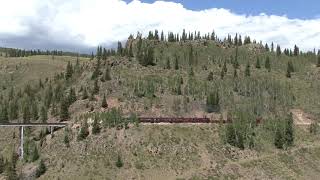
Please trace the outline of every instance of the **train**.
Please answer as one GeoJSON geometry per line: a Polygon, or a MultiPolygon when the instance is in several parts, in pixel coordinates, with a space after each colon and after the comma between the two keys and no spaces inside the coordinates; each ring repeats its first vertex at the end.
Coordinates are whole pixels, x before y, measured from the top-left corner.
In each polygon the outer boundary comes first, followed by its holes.
{"type": "MultiPolygon", "coordinates": [[[[204,117],[202,118],[195,118],[197,117],[192,118],[176,117],[139,117],[139,121],[142,123],[220,123],[224,124],[228,123],[232,123],[232,121],[231,119],[223,120],[212,120],[209,118],[204,117]]],[[[260,124],[262,120],[261,118],[257,118],[256,120],[256,124],[260,124]]]]}

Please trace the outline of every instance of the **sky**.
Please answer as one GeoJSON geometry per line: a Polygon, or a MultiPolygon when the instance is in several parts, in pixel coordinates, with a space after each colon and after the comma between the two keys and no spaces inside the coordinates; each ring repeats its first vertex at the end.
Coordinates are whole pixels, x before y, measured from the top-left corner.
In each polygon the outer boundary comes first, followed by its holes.
{"type": "Polygon", "coordinates": [[[145,0],[26,0],[0,0],[0,46],[30,49],[58,49],[72,51],[86,51],[100,45],[111,47],[115,45],[117,41],[125,41],[130,34],[135,34],[139,31],[145,35],[151,30],[155,29],[180,33],[185,29],[192,32],[196,30],[205,33],[214,31],[221,39],[228,34],[234,35],[239,32],[242,36],[248,35],[257,40],[269,43],[273,42],[284,48],[291,48],[296,44],[303,50],[320,49],[320,2],[313,0],[304,1],[300,0],[180,0],[165,1],[145,0]]]}
{"type": "MultiPolygon", "coordinates": [[[[320,17],[320,4],[319,0],[197,0],[175,0],[171,2],[181,3],[185,8],[198,11],[200,10],[212,8],[221,8],[230,9],[233,13],[252,15],[258,15],[262,13],[277,15],[285,15],[290,18],[308,19],[313,18],[320,17]]],[[[144,0],[141,2],[151,3],[155,2],[155,0],[144,0]]],[[[130,2],[133,0],[126,0],[126,2],[130,2]]]]}

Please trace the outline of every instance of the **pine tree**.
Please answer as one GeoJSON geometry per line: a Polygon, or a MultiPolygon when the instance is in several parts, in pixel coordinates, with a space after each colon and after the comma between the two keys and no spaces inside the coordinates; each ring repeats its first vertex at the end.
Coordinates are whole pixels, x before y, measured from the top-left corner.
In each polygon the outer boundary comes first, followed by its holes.
{"type": "Polygon", "coordinates": [[[90,58],[90,60],[93,60],[94,59],[94,55],[92,51],[90,58]]]}
{"type": "Polygon", "coordinates": [[[7,177],[8,180],[17,180],[18,178],[18,176],[15,168],[15,164],[12,162],[7,162],[5,166],[5,172],[4,172],[7,177]]]}
{"type": "Polygon", "coordinates": [[[194,72],[192,66],[189,71],[189,76],[193,77],[194,76],[194,72]]]}
{"type": "Polygon", "coordinates": [[[318,134],[319,128],[319,126],[317,122],[314,122],[310,124],[309,131],[310,133],[315,135],[318,134]]]}
{"type": "Polygon", "coordinates": [[[213,72],[211,71],[208,76],[207,79],[209,81],[213,81],[213,72]]]}
{"type": "Polygon", "coordinates": [[[96,116],[95,115],[94,120],[92,124],[92,134],[96,134],[100,133],[100,128],[98,122],[98,116],[96,116]]]}
{"type": "Polygon", "coordinates": [[[123,164],[120,154],[119,154],[117,158],[116,165],[119,169],[120,168],[124,165],[123,164]]]}
{"type": "Polygon", "coordinates": [[[226,61],[224,61],[223,70],[226,74],[227,72],[227,66],[226,61]]]}
{"type": "Polygon", "coordinates": [[[221,111],[220,110],[220,100],[218,91],[214,91],[216,92],[209,93],[209,95],[207,97],[206,104],[206,108],[208,109],[206,109],[208,113],[217,112],[221,111]]]}
{"type": "Polygon", "coordinates": [[[79,132],[78,139],[80,141],[85,139],[89,134],[88,124],[86,120],[84,120],[82,124],[79,132]]]}
{"type": "Polygon", "coordinates": [[[294,49],[293,55],[295,56],[298,56],[299,54],[299,49],[295,44],[294,49]]]}
{"type": "Polygon", "coordinates": [[[65,121],[69,119],[69,112],[68,107],[69,109],[68,103],[69,105],[68,100],[63,100],[60,104],[60,119],[61,121],[65,121]]]}
{"type": "Polygon", "coordinates": [[[9,120],[8,115],[7,107],[4,105],[0,110],[1,110],[0,115],[0,122],[3,123],[8,123],[9,120]]]}
{"type": "Polygon", "coordinates": [[[166,69],[171,69],[170,62],[169,58],[167,58],[166,67],[166,69]]]}
{"type": "Polygon", "coordinates": [[[260,69],[261,67],[260,61],[259,57],[257,57],[256,66],[257,69],[260,69]]]}
{"type": "Polygon", "coordinates": [[[166,40],[164,38],[164,34],[162,30],[161,32],[161,35],[160,40],[162,41],[166,40]]]}
{"type": "Polygon", "coordinates": [[[30,108],[29,104],[25,104],[23,107],[23,123],[29,123],[31,118],[30,108]]]}
{"type": "Polygon", "coordinates": [[[287,67],[287,71],[286,76],[287,78],[291,78],[291,71],[289,65],[287,67]]]}
{"type": "Polygon", "coordinates": [[[284,143],[284,139],[283,134],[280,127],[279,126],[276,130],[275,137],[275,143],[274,141],[275,146],[279,149],[283,149],[284,143]]]}
{"type": "Polygon", "coordinates": [[[106,108],[108,108],[108,106],[105,95],[104,93],[101,105],[101,107],[106,108]]]}
{"type": "Polygon", "coordinates": [[[38,111],[38,107],[36,103],[34,102],[32,102],[32,107],[31,105],[32,111],[32,116],[33,120],[38,120],[39,116],[38,111]]]}
{"type": "Polygon", "coordinates": [[[123,54],[123,50],[122,43],[119,41],[118,41],[117,54],[120,56],[124,55],[123,54]]]}
{"type": "Polygon", "coordinates": [[[65,143],[66,147],[69,147],[70,143],[69,145],[70,141],[68,131],[69,130],[65,129],[64,134],[64,145],[65,143]]]}
{"type": "Polygon", "coordinates": [[[238,76],[237,70],[238,69],[234,68],[234,78],[237,78],[238,76]]]}
{"type": "Polygon", "coordinates": [[[245,71],[245,76],[248,77],[250,76],[250,65],[248,61],[245,71]]]}
{"type": "Polygon", "coordinates": [[[71,87],[69,91],[69,95],[68,100],[69,105],[70,105],[76,101],[77,100],[75,90],[71,87]]]}
{"type": "Polygon", "coordinates": [[[268,57],[267,55],[265,63],[265,67],[268,71],[269,73],[271,71],[271,67],[269,55],[268,57]]]}
{"type": "Polygon", "coordinates": [[[36,145],[34,143],[32,152],[31,157],[31,162],[34,162],[39,159],[39,153],[36,145]]]}
{"type": "Polygon", "coordinates": [[[190,45],[189,56],[189,66],[192,66],[194,64],[194,60],[193,49],[192,45],[190,45]]]}
{"type": "Polygon", "coordinates": [[[47,110],[45,106],[42,106],[40,112],[40,119],[42,123],[46,123],[48,118],[47,111],[47,110]]]}
{"type": "Polygon", "coordinates": [[[285,130],[285,141],[287,146],[292,146],[294,142],[294,138],[293,125],[293,116],[291,112],[288,116],[285,130]]]}
{"type": "Polygon", "coordinates": [[[281,55],[281,49],[279,45],[277,45],[276,50],[276,55],[279,56],[281,55]]]}
{"type": "Polygon", "coordinates": [[[234,67],[234,68],[238,69],[240,65],[239,66],[238,57],[238,45],[236,48],[235,58],[233,63],[234,67]]]}
{"type": "Polygon", "coordinates": [[[70,79],[71,78],[73,73],[73,69],[71,64],[69,60],[68,62],[65,75],[66,80],[70,79]]]}
{"type": "Polygon", "coordinates": [[[1,175],[4,171],[5,165],[3,157],[0,155],[0,173],[1,175]]]}
{"type": "Polygon", "coordinates": [[[99,88],[98,81],[97,78],[94,82],[93,93],[94,95],[99,93],[99,88]]]}
{"type": "Polygon", "coordinates": [[[178,70],[179,68],[178,57],[176,55],[175,60],[175,65],[174,63],[175,70],[178,70]]]}
{"type": "Polygon", "coordinates": [[[221,79],[223,79],[225,75],[225,72],[222,67],[220,75],[221,77],[221,79]]]}
{"type": "Polygon", "coordinates": [[[41,159],[38,166],[36,173],[36,177],[40,177],[42,175],[46,172],[46,167],[43,160],[41,159]]]}

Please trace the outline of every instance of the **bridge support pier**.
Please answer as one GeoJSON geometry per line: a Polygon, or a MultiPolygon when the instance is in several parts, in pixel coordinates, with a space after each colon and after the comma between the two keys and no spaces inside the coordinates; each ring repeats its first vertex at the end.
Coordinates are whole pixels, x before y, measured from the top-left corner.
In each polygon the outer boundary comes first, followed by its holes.
{"type": "Polygon", "coordinates": [[[53,136],[53,126],[50,126],[50,132],[52,138],[53,136]]]}
{"type": "Polygon", "coordinates": [[[24,155],[24,147],[23,149],[24,143],[24,126],[21,126],[20,129],[20,149],[19,147],[20,153],[20,159],[23,159],[24,155]]]}

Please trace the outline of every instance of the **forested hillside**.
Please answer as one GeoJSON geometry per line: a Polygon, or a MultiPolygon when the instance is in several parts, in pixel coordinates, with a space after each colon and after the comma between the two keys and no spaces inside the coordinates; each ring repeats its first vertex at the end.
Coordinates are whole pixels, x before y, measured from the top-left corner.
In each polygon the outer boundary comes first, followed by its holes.
{"type": "Polygon", "coordinates": [[[0,123],[21,122],[68,122],[68,127],[56,130],[52,138],[47,129],[35,128],[28,128],[26,133],[25,156],[22,161],[17,160],[19,129],[0,128],[0,177],[10,178],[37,176],[43,179],[73,179],[77,177],[99,179],[107,177],[111,179],[211,179],[217,178],[270,179],[277,177],[281,179],[315,179],[320,173],[320,147],[318,129],[320,114],[320,51],[301,52],[298,46],[283,50],[277,43],[267,44],[239,35],[219,39],[214,32],[203,35],[198,32],[185,32],[181,35],[170,32],[165,34],[156,30],[144,38],[140,33],[130,36],[125,43],[118,42],[117,49],[106,49],[100,46],[89,55],[56,51],[40,51],[0,48],[0,123]],[[138,117],[208,117],[212,120],[231,120],[230,124],[141,124],[138,117]],[[262,123],[256,124],[258,118],[262,123]]]}

